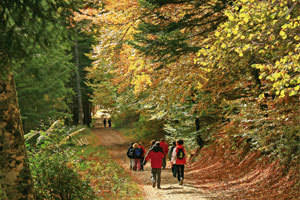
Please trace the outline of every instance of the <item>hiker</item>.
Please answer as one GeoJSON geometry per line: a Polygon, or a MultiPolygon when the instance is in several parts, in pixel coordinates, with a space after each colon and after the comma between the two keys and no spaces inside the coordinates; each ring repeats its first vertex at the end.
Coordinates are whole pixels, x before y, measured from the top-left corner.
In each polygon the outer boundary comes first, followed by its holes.
{"type": "MultiPolygon", "coordinates": [[[[150,145],[149,149],[146,153],[144,157],[148,157],[147,156],[154,146],[156,142],[157,141],[153,139],[153,140],[150,141],[150,145]]],[[[146,162],[144,158],[143,167],[145,165],[147,161],[146,162]]]]}
{"type": "Polygon", "coordinates": [[[111,123],[111,118],[108,118],[108,125],[110,128],[112,124],[111,123]]]}
{"type": "Polygon", "coordinates": [[[172,155],[172,163],[175,164],[176,164],[177,172],[177,177],[180,185],[183,185],[184,173],[184,166],[186,163],[186,152],[183,145],[184,143],[184,141],[180,139],[181,140],[178,140],[176,144],[176,148],[174,148],[172,155]]]}
{"type": "Polygon", "coordinates": [[[134,151],[134,163],[133,170],[136,171],[140,171],[141,169],[141,159],[143,154],[143,150],[138,143],[134,143],[133,145],[134,151]]]}
{"type": "Polygon", "coordinates": [[[175,140],[172,144],[172,145],[168,152],[168,158],[171,163],[171,168],[173,176],[176,177],[177,172],[176,163],[173,163],[171,162],[172,158],[172,154],[175,147],[176,149],[176,142],[175,140]]]}
{"type": "Polygon", "coordinates": [[[162,148],[164,155],[165,155],[163,160],[162,167],[164,170],[166,167],[166,159],[168,152],[168,144],[164,141],[166,140],[162,138],[160,141],[160,147],[162,148]]]}
{"type": "Polygon", "coordinates": [[[145,157],[144,164],[146,164],[146,161],[151,160],[151,172],[152,178],[151,176],[152,182],[152,186],[154,189],[157,183],[157,188],[160,189],[161,177],[161,169],[164,156],[164,155],[159,144],[161,143],[157,142],[156,142],[154,146],[151,149],[147,156],[145,157]]]}
{"type": "Polygon", "coordinates": [[[106,128],[106,118],[104,118],[103,121],[104,128],[106,128]]]}
{"type": "Polygon", "coordinates": [[[144,167],[143,162],[146,152],[144,147],[140,141],[139,146],[139,148],[143,149],[142,150],[142,154],[140,160],[141,165],[141,169],[139,170],[144,171],[144,167]]]}
{"type": "Polygon", "coordinates": [[[130,170],[133,170],[134,162],[135,164],[134,155],[134,151],[133,144],[135,143],[131,143],[129,149],[128,147],[127,156],[130,160],[130,170]]]}

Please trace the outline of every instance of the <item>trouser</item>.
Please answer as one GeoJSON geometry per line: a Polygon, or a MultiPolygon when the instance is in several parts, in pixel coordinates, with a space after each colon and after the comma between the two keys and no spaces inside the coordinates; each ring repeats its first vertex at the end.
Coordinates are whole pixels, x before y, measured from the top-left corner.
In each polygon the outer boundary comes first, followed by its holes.
{"type": "Polygon", "coordinates": [[[165,156],[162,161],[162,168],[165,169],[166,167],[166,156],[165,156]]]}
{"type": "Polygon", "coordinates": [[[176,165],[177,171],[177,175],[178,181],[179,181],[183,179],[184,179],[184,165],[176,165]]]}
{"type": "Polygon", "coordinates": [[[143,164],[144,158],[143,156],[140,160],[141,164],[141,170],[144,170],[144,165],[143,164]]]}
{"type": "Polygon", "coordinates": [[[133,169],[135,164],[135,160],[132,158],[130,158],[130,169],[132,170],[133,169]]]}
{"type": "Polygon", "coordinates": [[[141,159],[134,159],[134,165],[133,170],[140,170],[141,168],[141,159]]]}
{"type": "Polygon", "coordinates": [[[152,181],[154,185],[156,183],[158,188],[160,187],[161,179],[161,168],[152,168],[151,172],[152,174],[152,181]]]}
{"type": "Polygon", "coordinates": [[[173,164],[171,170],[172,168],[172,173],[175,178],[177,175],[177,165],[175,164],[173,164]]]}

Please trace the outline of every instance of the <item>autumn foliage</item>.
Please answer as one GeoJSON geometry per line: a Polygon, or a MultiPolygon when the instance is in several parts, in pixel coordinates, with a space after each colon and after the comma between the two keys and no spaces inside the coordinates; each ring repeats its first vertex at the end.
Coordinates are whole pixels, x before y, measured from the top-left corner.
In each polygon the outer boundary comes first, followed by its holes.
{"type": "Polygon", "coordinates": [[[163,119],[171,137],[178,136],[178,130],[186,130],[186,140],[195,140],[194,136],[201,137],[210,146],[202,149],[197,162],[193,164],[189,173],[193,183],[203,189],[220,191],[225,189],[229,199],[292,199],[300,194],[295,190],[299,184],[299,162],[300,64],[299,38],[300,24],[300,5],[298,0],[268,0],[264,1],[246,0],[227,1],[215,0],[204,1],[190,0],[173,0],[167,1],[157,0],[123,1],[105,1],[82,10],[76,17],[76,21],[90,21],[83,29],[96,38],[97,42],[89,56],[95,61],[87,70],[91,85],[94,89],[94,99],[97,103],[117,109],[121,106],[127,105],[150,119],[163,119]],[[200,129],[195,132],[193,127],[196,120],[200,120],[200,129]]]}

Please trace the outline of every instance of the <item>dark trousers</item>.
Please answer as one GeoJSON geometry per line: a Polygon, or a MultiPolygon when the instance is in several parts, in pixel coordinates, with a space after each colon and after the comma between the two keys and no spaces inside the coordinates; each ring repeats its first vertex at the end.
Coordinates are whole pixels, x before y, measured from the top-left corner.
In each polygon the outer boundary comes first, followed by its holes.
{"type": "Polygon", "coordinates": [[[184,179],[184,165],[176,165],[177,171],[177,176],[179,182],[181,179],[184,179]]]}
{"type": "Polygon", "coordinates": [[[144,162],[144,157],[142,157],[141,160],[141,168],[142,172],[144,169],[143,160],[144,162]]]}
{"type": "Polygon", "coordinates": [[[166,155],[163,159],[162,166],[163,170],[164,169],[166,168],[166,155]]]}
{"type": "Polygon", "coordinates": [[[156,183],[158,188],[159,186],[160,188],[161,178],[161,168],[152,168],[151,172],[152,174],[152,179],[153,183],[156,183]]]}
{"type": "Polygon", "coordinates": [[[175,164],[173,164],[171,170],[172,168],[172,173],[175,178],[177,175],[177,165],[175,164]]]}

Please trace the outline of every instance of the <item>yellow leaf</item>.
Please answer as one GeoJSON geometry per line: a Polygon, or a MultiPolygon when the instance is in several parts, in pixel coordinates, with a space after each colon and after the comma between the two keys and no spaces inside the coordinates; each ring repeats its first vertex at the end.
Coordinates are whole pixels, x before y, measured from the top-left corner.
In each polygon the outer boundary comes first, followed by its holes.
{"type": "Polygon", "coordinates": [[[287,37],[286,33],[285,32],[281,30],[280,32],[280,36],[284,39],[288,38],[287,37]]]}

